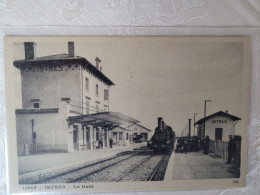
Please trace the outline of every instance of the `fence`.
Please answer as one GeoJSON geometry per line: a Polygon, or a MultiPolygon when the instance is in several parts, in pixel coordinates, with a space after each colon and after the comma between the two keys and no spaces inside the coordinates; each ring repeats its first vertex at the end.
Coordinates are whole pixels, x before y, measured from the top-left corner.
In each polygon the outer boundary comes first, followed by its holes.
{"type": "Polygon", "coordinates": [[[19,145],[17,153],[18,156],[24,156],[33,155],[41,153],[61,153],[68,152],[67,145],[61,144],[42,144],[37,144],[36,148],[34,150],[32,145],[28,144],[22,144],[24,145],[19,145]]]}
{"type": "MultiPolygon", "coordinates": [[[[215,140],[211,140],[210,143],[209,151],[216,154],[216,155],[225,159],[226,161],[228,158],[228,142],[221,141],[215,140]]],[[[234,156],[233,161],[236,163],[240,163],[241,159],[241,141],[236,141],[236,150],[234,152],[234,156]]]]}

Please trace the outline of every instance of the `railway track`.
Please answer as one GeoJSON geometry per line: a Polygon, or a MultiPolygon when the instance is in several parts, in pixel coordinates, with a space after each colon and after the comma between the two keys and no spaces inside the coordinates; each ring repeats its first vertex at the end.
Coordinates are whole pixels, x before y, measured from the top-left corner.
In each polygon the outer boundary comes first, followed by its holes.
{"type": "Polygon", "coordinates": [[[93,164],[82,167],[75,170],[72,170],[62,174],[46,179],[42,180],[39,182],[36,183],[72,183],[76,182],[82,178],[87,177],[85,176],[90,175],[100,171],[110,166],[116,165],[116,164],[126,160],[134,156],[139,155],[145,152],[147,150],[142,150],[144,151],[135,151],[127,152],[116,157],[97,162],[93,164]]]}
{"type": "Polygon", "coordinates": [[[163,180],[163,179],[165,172],[166,168],[166,166],[164,170],[163,165],[164,164],[166,160],[168,164],[168,159],[169,159],[167,155],[151,155],[138,164],[137,164],[126,172],[117,178],[113,180],[113,182],[117,182],[136,181],[154,181],[163,180]]]}
{"type": "Polygon", "coordinates": [[[123,161],[121,161],[113,165],[106,167],[104,167],[96,172],[92,174],[85,175],[85,176],[73,181],[73,183],[79,182],[78,183],[98,182],[112,182],[113,180],[121,175],[131,168],[136,164],[139,164],[151,155],[151,151],[146,151],[140,154],[136,155],[135,155],[123,161]]]}
{"type": "Polygon", "coordinates": [[[145,151],[138,151],[125,154],[115,158],[113,158],[100,162],[60,175],[46,180],[40,183],[80,183],[103,182],[116,182],[139,181],[158,181],[163,180],[168,161],[170,155],[154,155],[152,151],[143,150],[145,151]]]}

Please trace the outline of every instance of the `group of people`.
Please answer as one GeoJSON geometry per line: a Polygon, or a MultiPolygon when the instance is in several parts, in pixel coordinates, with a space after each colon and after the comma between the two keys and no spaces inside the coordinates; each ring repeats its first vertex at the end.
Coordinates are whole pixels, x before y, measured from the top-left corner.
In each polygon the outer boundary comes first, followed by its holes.
{"type": "Polygon", "coordinates": [[[188,152],[197,152],[199,149],[199,140],[197,136],[193,136],[195,137],[183,137],[179,139],[178,139],[175,152],[185,153],[186,154],[188,152]]]}
{"type": "MultiPolygon", "coordinates": [[[[178,152],[186,154],[188,152],[197,152],[200,148],[203,149],[203,153],[204,155],[208,155],[209,153],[210,142],[210,138],[211,137],[207,136],[203,139],[199,141],[198,137],[196,136],[192,137],[183,137],[178,139],[175,152],[178,152]]],[[[228,159],[226,163],[227,164],[231,164],[231,161],[235,154],[236,150],[236,142],[235,138],[231,135],[229,135],[228,150],[228,159]]],[[[241,142],[241,137],[240,140],[241,142]]],[[[236,136],[238,137],[240,136],[236,136]]],[[[236,138],[238,139],[240,138],[236,138]]]]}
{"type": "MultiPolygon", "coordinates": [[[[100,139],[98,141],[98,147],[99,149],[103,148],[103,141],[104,140],[100,139]]],[[[112,148],[113,146],[113,140],[111,137],[109,140],[109,147],[112,148]]]]}

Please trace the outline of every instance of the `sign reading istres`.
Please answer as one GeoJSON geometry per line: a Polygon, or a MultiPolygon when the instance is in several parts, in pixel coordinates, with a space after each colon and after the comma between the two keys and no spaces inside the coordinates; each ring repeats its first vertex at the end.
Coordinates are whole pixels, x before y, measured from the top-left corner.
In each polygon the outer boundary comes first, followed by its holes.
{"type": "Polygon", "coordinates": [[[225,120],[212,120],[212,123],[215,124],[223,123],[227,123],[227,121],[225,120]]]}

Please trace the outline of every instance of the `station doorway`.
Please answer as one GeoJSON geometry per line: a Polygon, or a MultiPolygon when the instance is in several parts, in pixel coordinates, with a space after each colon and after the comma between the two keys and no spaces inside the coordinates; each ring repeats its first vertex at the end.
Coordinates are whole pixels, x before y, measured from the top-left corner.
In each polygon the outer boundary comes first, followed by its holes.
{"type": "Polygon", "coordinates": [[[79,141],[78,136],[78,125],[73,125],[73,139],[74,151],[79,151],[79,142],[78,139],[79,141]]]}

